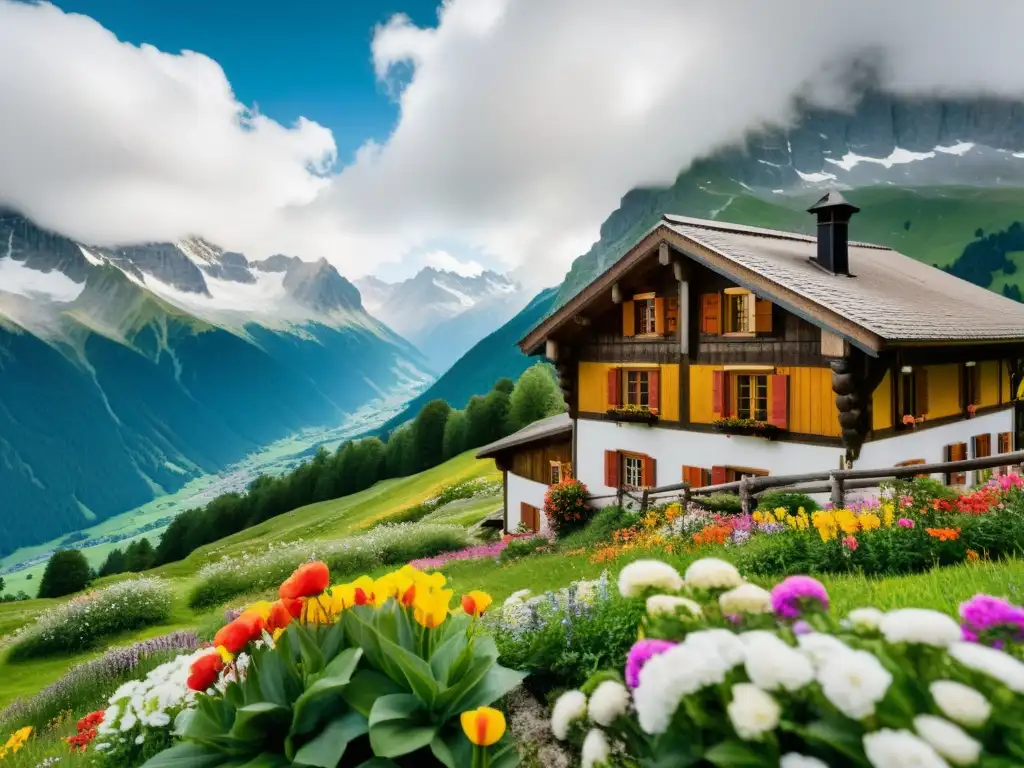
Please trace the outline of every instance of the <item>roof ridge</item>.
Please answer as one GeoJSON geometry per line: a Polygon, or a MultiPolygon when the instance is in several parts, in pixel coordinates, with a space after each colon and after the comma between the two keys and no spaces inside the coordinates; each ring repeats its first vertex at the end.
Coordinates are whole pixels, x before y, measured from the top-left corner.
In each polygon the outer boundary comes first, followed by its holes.
{"type": "MultiPolygon", "coordinates": [[[[768,228],[757,227],[730,222],[702,219],[674,214],[665,213],[662,217],[663,220],[673,224],[678,224],[716,231],[728,232],[753,236],[813,243],[817,239],[812,235],[768,228]]],[[[848,245],[855,247],[871,248],[881,250],[894,250],[890,247],[878,244],[851,240],[848,245]]]]}

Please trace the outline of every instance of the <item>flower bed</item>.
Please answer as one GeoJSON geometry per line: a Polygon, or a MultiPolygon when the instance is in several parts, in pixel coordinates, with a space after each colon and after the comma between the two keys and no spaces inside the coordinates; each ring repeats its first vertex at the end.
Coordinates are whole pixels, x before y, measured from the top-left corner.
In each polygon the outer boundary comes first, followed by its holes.
{"type": "Polygon", "coordinates": [[[13,660],[63,653],[70,653],[93,648],[104,638],[121,632],[161,623],[169,619],[171,611],[172,591],[164,580],[153,578],[138,578],[117,583],[100,590],[86,593],[41,614],[34,623],[28,625],[14,636],[9,658],[13,660]]]}
{"type": "Polygon", "coordinates": [[[362,535],[336,541],[292,542],[254,556],[230,557],[204,566],[199,572],[199,582],[190,593],[189,603],[192,608],[208,608],[238,595],[274,587],[302,562],[321,558],[338,574],[350,576],[382,566],[394,565],[463,548],[470,541],[466,529],[460,526],[424,523],[383,524],[362,535]]]}
{"type": "Polygon", "coordinates": [[[619,589],[624,598],[646,602],[648,612],[624,667],[598,674],[584,691],[569,691],[555,703],[551,722],[554,736],[578,746],[584,766],[603,765],[781,766],[785,768],[824,768],[835,766],[947,768],[951,765],[1016,765],[1024,751],[1024,664],[1019,659],[1024,632],[1024,609],[991,596],[977,596],[962,607],[963,626],[945,613],[909,608],[883,613],[867,606],[841,619],[829,613],[829,597],[822,584],[807,576],[788,577],[770,592],[745,581],[731,564],[708,558],[691,564],[684,577],[664,562],[636,561],[619,573],[619,589]]]}
{"type": "Polygon", "coordinates": [[[767,439],[771,439],[782,433],[782,429],[771,423],[752,419],[723,418],[712,422],[712,430],[718,433],[747,436],[761,437],[767,439]]]}

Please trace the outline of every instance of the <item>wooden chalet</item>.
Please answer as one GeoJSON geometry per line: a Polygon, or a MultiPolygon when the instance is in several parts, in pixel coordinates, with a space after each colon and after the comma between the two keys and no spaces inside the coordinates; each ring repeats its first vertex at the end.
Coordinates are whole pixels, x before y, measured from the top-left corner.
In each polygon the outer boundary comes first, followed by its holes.
{"type": "Polygon", "coordinates": [[[557,365],[573,428],[571,465],[595,495],[620,487],[640,488],[689,481],[695,485],[725,482],[744,476],[818,471],[854,465],[871,468],[985,456],[1023,446],[1021,410],[1016,400],[1024,372],[1024,306],[885,247],[848,241],[849,221],[858,210],[833,191],[809,210],[818,220],[817,236],[667,215],[614,264],[519,342],[526,355],[544,355],[557,365]]]}

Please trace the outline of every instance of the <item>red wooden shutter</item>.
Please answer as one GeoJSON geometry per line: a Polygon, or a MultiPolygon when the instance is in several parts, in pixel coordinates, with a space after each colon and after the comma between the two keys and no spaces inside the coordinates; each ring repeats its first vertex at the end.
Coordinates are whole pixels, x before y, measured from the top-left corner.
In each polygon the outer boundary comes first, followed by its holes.
{"type": "Polygon", "coordinates": [[[928,411],[928,381],[927,372],[924,367],[914,367],[914,379],[916,412],[913,416],[919,416],[926,415],[928,411]]]}
{"type": "Polygon", "coordinates": [[[698,488],[708,484],[707,479],[707,470],[699,467],[684,465],[682,468],[683,482],[688,482],[692,488],[698,488]]]}
{"type": "Polygon", "coordinates": [[[660,370],[653,370],[648,373],[648,379],[649,409],[653,412],[658,412],[660,408],[660,370]]]}
{"type": "Polygon", "coordinates": [[[788,429],[788,375],[771,375],[770,383],[769,422],[783,430],[788,429]]]}
{"type": "Polygon", "coordinates": [[[998,449],[999,453],[1008,453],[1012,451],[1012,433],[1008,432],[1004,432],[998,434],[998,449]]]}
{"type": "Polygon", "coordinates": [[[655,318],[655,333],[658,335],[665,335],[666,331],[665,313],[665,302],[664,298],[655,298],[654,302],[655,318]]]}
{"type": "Polygon", "coordinates": [[[605,486],[612,488],[618,488],[620,484],[620,456],[618,452],[614,451],[605,451],[605,486]]]}
{"type": "Polygon", "coordinates": [[[712,466],[711,471],[711,485],[717,485],[727,483],[727,468],[723,466],[712,466]]]}
{"type": "Polygon", "coordinates": [[[608,371],[607,378],[607,400],[609,408],[614,408],[621,405],[621,397],[620,370],[617,368],[613,368],[608,371]]]}
{"type": "Polygon", "coordinates": [[[727,416],[728,412],[727,406],[726,375],[725,371],[717,370],[713,372],[712,389],[712,397],[713,413],[716,417],[723,418],[727,416]]]}
{"type": "Polygon", "coordinates": [[[623,310],[623,336],[627,337],[631,337],[635,336],[635,303],[632,301],[627,301],[622,304],[623,310]]]}
{"type": "Polygon", "coordinates": [[[717,335],[721,333],[721,325],[720,321],[721,311],[721,303],[720,294],[705,294],[701,295],[701,321],[700,328],[702,333],[713,334],[717,335]]]}
{"type": "Polygon", "coordinates": [[[657,486],[656,477],[656,461],[653,457],[645,455],[643,458],[643,486],[648,488],[657,486]]]}
{"type": "Polygon", "coordinates": [[[763,332],[768,333],[772,331],[772,302],[762,299],[756,299],[755,308],[755,331],[759,333],[763,332]]]}

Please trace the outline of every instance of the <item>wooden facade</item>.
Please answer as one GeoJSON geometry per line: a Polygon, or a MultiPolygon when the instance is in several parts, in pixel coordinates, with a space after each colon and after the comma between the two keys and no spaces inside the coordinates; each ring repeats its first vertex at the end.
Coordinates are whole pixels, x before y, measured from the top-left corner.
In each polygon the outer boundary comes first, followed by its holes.
{"type": "Polygon", "coordinates": [[[570,465],[572,460],[571,451],[571,439],[540,446],[530,446],[518,451],[512,452],[510,457],[502,462],[507,465],[508,470],[523,478],[547,485],[552,484],[552,464],[558,464],[564,467],[570,465]]]}

